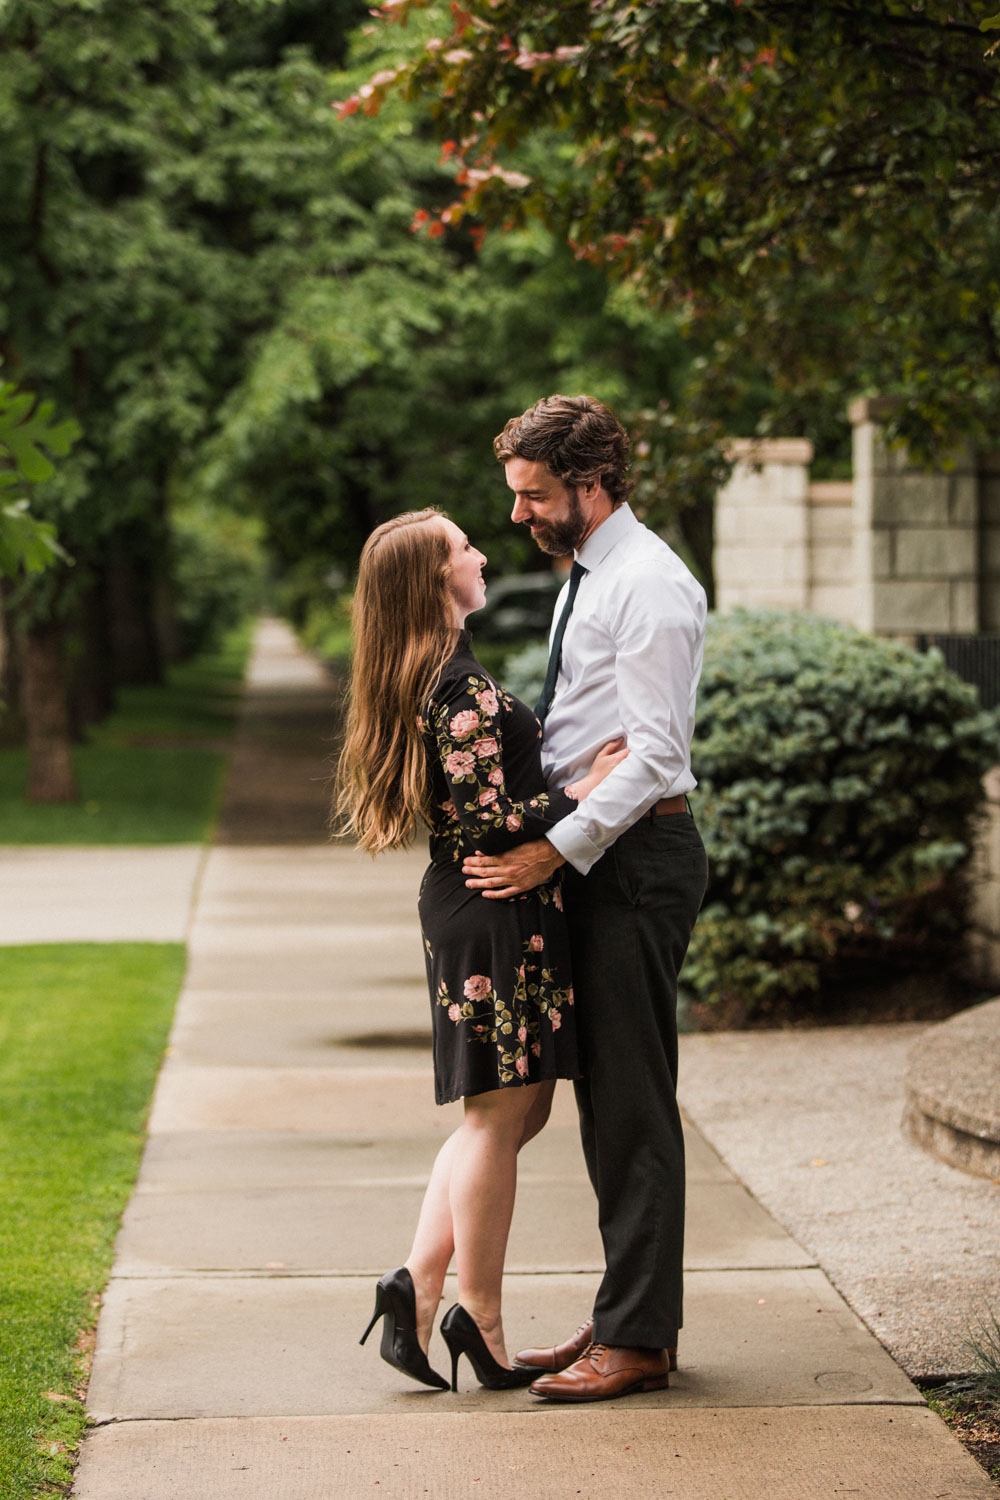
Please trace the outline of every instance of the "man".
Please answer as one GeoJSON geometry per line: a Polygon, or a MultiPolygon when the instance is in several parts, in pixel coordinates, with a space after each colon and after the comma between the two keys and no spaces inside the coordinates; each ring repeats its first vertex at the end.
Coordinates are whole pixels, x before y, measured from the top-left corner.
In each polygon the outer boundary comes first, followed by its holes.
{"type": "Polygon", "coordinates": [[[564,890],[572,945],[577,1018],[585,1076],[576,1086],[585,1159],[597,1197],[606,1266],[592,1316],[563,1346],[520,1352],[517,1362],[540,1367],[532,1392],[551,1400],[594,1401],[667,1386],[682,1318],[684,1147],[677,1101],[676,981],[707,882],[707,861],[684,795],[697,785],[689,764],[696,689],[702,663],[706,603],[704,591],[669,546],[637,520],[627,503],[629,439],[611,410],[590,398],[553,395],[509,422],[493,445],[515,498],[512,515],[549,554],[575,554],[573,573],[557,604],[546,688],[555,696],[536,710],[544,720],[543,764],[549,785],[564,786],[583,774],[599,746],[620,735],[627,739],[629,756],[546,838],[523,844],[501,856],[472,856],[463,864],[469,886],[496,900],[529,890],[566,862],[564,890]]]}

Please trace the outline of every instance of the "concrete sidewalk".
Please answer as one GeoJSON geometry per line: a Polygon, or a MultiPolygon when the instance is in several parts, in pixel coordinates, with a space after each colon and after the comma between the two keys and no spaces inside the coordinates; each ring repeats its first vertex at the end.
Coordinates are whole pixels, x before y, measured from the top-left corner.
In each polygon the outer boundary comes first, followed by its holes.
{"type": "MultiPolygon", "coordinates": [[[[124,1222],[100,1323],[88,1403],[94,1420],[72,1491],[78,1500],[347,1500],[360,1496],[502,1496],[517,1500],[675,1495],[683,1500],[795,1500],[851,1494],[887,1500],[984,1500],[998,1493],[807,1253],[742,1185],[699,1132],[691,1127],[687,1321],[670,1390],[584,1408],[548,1407],[523,1392],[482,1392],[463,1361],[459,1395],[429,1391],[405,1380],[378,1358],[376,1337],[359,1349],[378,1275],[403,1259],[432,1157],[461,1108],[433,1106],[427,1006],[415,905],[423,852],[372,861],[323,840],[325,758],[333,692],[275,624],[259,640],[220,843],[208,854],[190,937],[190,969],[156,1096],[142,1173],[124,1222]]],[[[588,1310],[601,1266],[594,1207],[578,1144],[571,1090],[561,1085],[551,1126],[525,1150],[508,1266],[505,1321],[510,1348],[564,1337],[588,1310]]],[[[435,1333],[431,1363],[447,1371],[446,1349],[435,1333]]]]}

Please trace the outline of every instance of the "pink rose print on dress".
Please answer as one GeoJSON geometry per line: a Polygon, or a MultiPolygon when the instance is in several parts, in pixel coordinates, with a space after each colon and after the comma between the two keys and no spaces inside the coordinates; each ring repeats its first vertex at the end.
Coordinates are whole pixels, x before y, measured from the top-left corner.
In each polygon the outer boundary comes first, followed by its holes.
{"type": "Polygon", "coordinates": [[[553,1030],[559,1030],[562,1023],[561,1014],[558,1008],[552,1008],[549,1013],[550,1020],[553,1030]]]}
{"type": "Polygon", "coordinates": [[[450,1020],[457,1023],[461,1018],[461,1008],[457,1002],[453,1002],[448,1008],[448,1016],[450,1020]]]}
{"type": "Polygon", "coordinates": [[[570,1005],[574,1005],[574,991],[572,985],[568,990],[566,996],[566,1003],[570,1005]]]}
{"type": "Polygon", "coordinates": [[[499,710],[499,704],[496,692],[492,689],[487,689],[475,695],[482,711],[487,717],[495,717],[499,710]]]}
{"type": "Polygon", "coordinates": [[[558,911],[563,911],[563,901],[560,887],[556,886],[553,891],[553,901],[558,911]]]}
{"type": "Polygon", "coordinates": [[[492,990],[492,982],[489,977],[482,975],[472,975],[465,981],[463,989],[465,997],[470,1000],[477,1000],[487,998],[492,990]]]}
{"type": "Polygon", "coordinates": [[[522,821],[520,815],[514,814],[509,814],[505,821],[505,825],[508,831],[515,832],[521,827],[522,821]]]}
{"type": "Polygon", "coordinates": [[[496,802],[497,798],[497,793],[495,788],[490,787],[483,790],[479,793],[478,801],[480,806],[488,806],[496,802]]]}
{"type": "Polygon", "coordinates": [[[518,1028],[517,1034],[519,1042],[523,1047],[526,1044],[527,1040],[527,1028],[523,1025],[518,1028]]]}
{"type": "Polygon", "coordinates": [[[498,767],[489,772],[488,780],[492,785],[497,786],[501,785],[503,781],[503,773],[502,769],[498,767]]]}
{"type": "Polygon", "coordinates": [[[527,1058],[523,1055],[517,1058],[515,1065],[517,1073],[522,1077],[526,1077],[529,1070],[529,1066],[527,1058]]]}
{"type": "Polygon", "coordinates": [[[481,759],[494,756],[498,753],[499,747],[496,738],[484,738],[476,742],[473,748],[477,757],[481,759]]]}
{"type": "Polygon", "coordinates": [[[544,937],[540,934],[533,934],[529,940],[529,946],[531,951],[538,952],[542,951],[544,947],[544,937]]]}
{"type": "Polygon", "coordinates": [[[453,800],[449,800],[441,804],[441,812],[450,818],[457,818],[457,812],[453,800]]]}
{"type": "Polygon", "coordinates": [[[449,728],[452,735],[457,738],[462,738],[470,734],[479,727],[479,715],[473,710],[462,710],[451,719],[449,728]]]}
{"type": "Polygon", "coordinates": [[[539,1042],[536,1041],[531,1044],[531,1052],[537,1059],[541,1054],[541,1046],[539,1042]]]}
{"type": "Polygon", "coordinates": [[[445,770],[449,775],[457,777],[469,775],[474,771],[475,763],[473,755],[467,751],[453,751],[445,758],[445,770]]]}

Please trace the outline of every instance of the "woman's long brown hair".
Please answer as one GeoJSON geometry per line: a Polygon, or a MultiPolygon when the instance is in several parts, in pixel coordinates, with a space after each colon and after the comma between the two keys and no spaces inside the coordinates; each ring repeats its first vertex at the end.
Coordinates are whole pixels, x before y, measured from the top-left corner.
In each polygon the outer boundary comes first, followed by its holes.
{"type": "Polygon", "coordinates": [[[455,646],[456,632],[449,589],[450,547],[443,525],[444,513],[434,508],[402,514],[376,528],[362,550],[352,614],[354,650],[343,747],[337,769],[334,818],[338,831],[353,835],[360,847],[373,854],[407,845],[420,818],[427,819],[431,786],[417,720],[426,696],[455,646]]]}

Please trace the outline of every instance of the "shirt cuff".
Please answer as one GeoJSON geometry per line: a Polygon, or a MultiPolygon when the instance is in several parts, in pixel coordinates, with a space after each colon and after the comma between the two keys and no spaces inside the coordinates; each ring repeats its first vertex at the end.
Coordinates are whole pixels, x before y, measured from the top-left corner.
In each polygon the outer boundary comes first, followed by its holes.
{"type": "Polygon", "coordinates": [[[580,874],[585,876],[605,851],[596,844],[581,829],[574,827],[575,815],[571,814],[546,832],[546,838],[580,874]]]}

